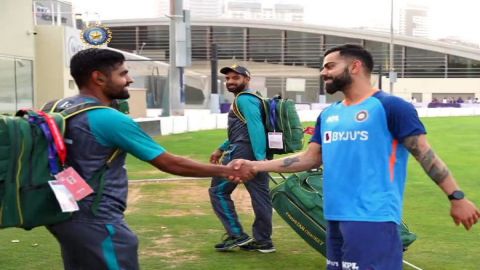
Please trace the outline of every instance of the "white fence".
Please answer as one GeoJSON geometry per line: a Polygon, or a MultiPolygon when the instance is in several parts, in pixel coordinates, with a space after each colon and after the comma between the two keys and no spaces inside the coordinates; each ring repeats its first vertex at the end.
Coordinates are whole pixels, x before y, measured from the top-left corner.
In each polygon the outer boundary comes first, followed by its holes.
{"type": "MultiPolygon", "coordinates": [[[[139,118],[134,120],[138,123],[151,135],[165,135],[182,133],[202,130],[219,129],[227,129],[227,114],[211,114],[209,110],[185,110],[185,116],[157,117],[161,114],[159,110],[148,110],[147,118],[139,118]]],[[[434,108],[418,107],[417,110],[420,117],[439,117],[462,116],[467,116],[480,115],[480,105],[462,108],[434,108]]],[[[316,120],[321,111],[325,106],[312,106],[310,110],[304,106],[297,109],[301,122],[311,122],[316,120]]]]}

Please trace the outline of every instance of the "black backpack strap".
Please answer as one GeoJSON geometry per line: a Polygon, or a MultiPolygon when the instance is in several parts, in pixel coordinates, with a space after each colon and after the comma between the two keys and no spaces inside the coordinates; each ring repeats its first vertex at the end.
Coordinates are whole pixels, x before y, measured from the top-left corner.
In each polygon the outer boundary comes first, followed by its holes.
{"type": "Polygon", "coordinates": [[[61,100],[61,99],[57,100],[53,100],[46,103],[39,109],[42,111],[43,111],[47,113],[53,113],[58,104],[61,100]]]}
{"type": "Polygon", "coordinates": [[[101,198],[102,197],[105,184],[105,175],[107,170],[110,166],[113,161],[122,153],[122,150],[118,149],[116,149],[110,156],[107,160],[105,165],[90,178],[93,179],[98,179],[98,187],[96,191],[96,195],[91,207],[92,212],[96,217],[98,209],[98,208],[101,198]]]}
{"type": "Polygon", "coordinates": [[[67,108],[58,112],[66,119],[67,119],[74,116],[79,114],[90,110],[103,108],[104,109],[114,109],[97,102],[84,102],[86,103],[81,103],[67,108]]]}

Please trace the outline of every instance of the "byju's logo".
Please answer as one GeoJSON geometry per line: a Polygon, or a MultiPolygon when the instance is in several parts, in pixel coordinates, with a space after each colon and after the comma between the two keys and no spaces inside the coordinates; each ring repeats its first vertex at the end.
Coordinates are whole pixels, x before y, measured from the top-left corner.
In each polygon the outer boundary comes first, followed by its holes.
{"type": "Polygon", "coordinates": [[[329,143],[337,141],[358,141],[356,140],[364,141],[368,140],[368,131],[346,131],[342,132],[336,131],[325,131],[323,135],[323,143],[329,143]]]}

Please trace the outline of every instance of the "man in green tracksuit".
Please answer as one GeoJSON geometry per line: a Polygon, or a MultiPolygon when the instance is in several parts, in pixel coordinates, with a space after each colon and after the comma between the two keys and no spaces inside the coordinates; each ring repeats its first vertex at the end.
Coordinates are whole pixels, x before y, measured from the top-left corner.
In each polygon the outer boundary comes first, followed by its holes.
{"type": "MultiPolygon", "coordinates": [[[[73,213],[72,218],[66,221],[48,226],[50,233],[58,240],[65,270],[91,269],[100,270],[107,269],[111,270],[122,269],[135,270],[140,268],[138,260],[138,238],[125,221],[124,212],[127,206],[128,182],[125,160],[128,153],[151,164],[160,170],[173,174],[184,176],[210,177],[214,175],[226,177],[236,173],[230,167],[201,163],[170,153],[148,136],[132,118],[112,108],[103,107],[76,115],[68,120],[65,135],[65,140],[68,154],[67,164],[73,168],[85,179],[92,179],[96,191],[78,202],[80,210],[73,213]],[[101,191],[95,175],[103,170],[106,165],[101,191]],[[121,150],[121,154],[110,160],[115,150],[121,150]],[[101,196],[97,197],[97,192],[101,192],[101,196]]],[[[133,81],[125,64],[125,57],[119,53],[108,49],[90,48],[79,52],[72,57],[70,64],[70,71],[79,89],[80,94],[57,101],[59,111],[88,103],[110,105],[115,100],[129,98],[128,87],[133,81]]],[[[247,179],[254,175],[249,169],[231,178],[247,179]]]]}
{"type": "MultiPolygon", "coordinates": [[[[227,232],[227,237],[220,243],[214,246],[217,251],[228,251],[238,246],[244,250],[267,253],[276,251],[271,239],[272,229],[272,206],[269,194],[269,180],[267,172],[260,172],[252,180],[244,183],[251,197],[252,204],[255,215],[255,219],[252,227],[253,239],[244,231],[239,221],[231,195],[237,184],[220,177],[213,177],[209,191],[210,198],[214,210],[221,221],[227,232]]],[[[262,113],[261,101],[253,95],[237,95],[245,91],[253,91],[249,89],[250,73],[245,67],[235,65],[223,68],[219,71],[225,75],[226,88],[235,95],[239,111],[246,121],[242,121],[231,108],[228,115],[228,139],[217,149],[211,154],[210,163],[220,163],[220,159],[223,155],[222,164],[228,164],[232,159],[243,158],[249,160],[265,160],[267,156],[266,146],[267,142],[262,113]]]]}

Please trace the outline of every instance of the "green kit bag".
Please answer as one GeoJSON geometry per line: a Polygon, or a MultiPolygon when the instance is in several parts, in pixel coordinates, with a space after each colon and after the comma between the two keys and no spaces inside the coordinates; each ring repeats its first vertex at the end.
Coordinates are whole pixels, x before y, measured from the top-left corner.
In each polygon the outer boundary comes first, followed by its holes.
{"type": "MultiPolygon", "coordinates": [[[[66,220],[71,217],[71,213],[63,213],[47,181],[55,179],[53,175],[56,170],[52,170],[53,166],[62,170],[59,148],[55,143],[52,134],[57,131],[62,141],[67,119],[84,111],[107,107],[94,103],[84,103],[64,110],[59,113],[52,113],[53,109],[48,113],[26,110],[19,110],[15,116],[0,115],[0,228],[15,227],[30,229],[39,226],[53,224],[66,220]],[[51,119],[49,126],[47,118],[51,119]]],[[[108,164],[95,176],[95,180],[100,179],[99,189],[103,184],[103,174],[108,164]]],[[[102,192],[97,192],[98,197],[102,192]]]]}
{"type": "MultiPolygon", "coordinates": [[[[326,255],[326,234],[327,222],[324,218],[322,180],[323,179],[321,170],[298,173],[290,175],[289,177],[272,189],[270,193],[273,206],[276,211],[299,236],[304,239],[307,243],[324,256],[326,255]]],[[[416,235],[409,231],[405,223],[398,226],[404,250],[416,240],[416,235]]]]}
{"type": "Polygon", "coordinates": [[[246,122],[245,119],[238,108],[237,99],[240,95],[246,94],[255,96],[262,101],[263,109],[264,124],[267,132],[282,132],[283,148],[279,149],[275,148],[268,148],[268,154],[281,154],[292,153],[303,149],[304,133],[300,120],[293,101],[288,99],[282,99],[279,95],[272,98],[264,98],[258,94],[247,92],[241,92],[236,97],[233,104],[232,109],[235,114],[241,121],[246,122]]]}

